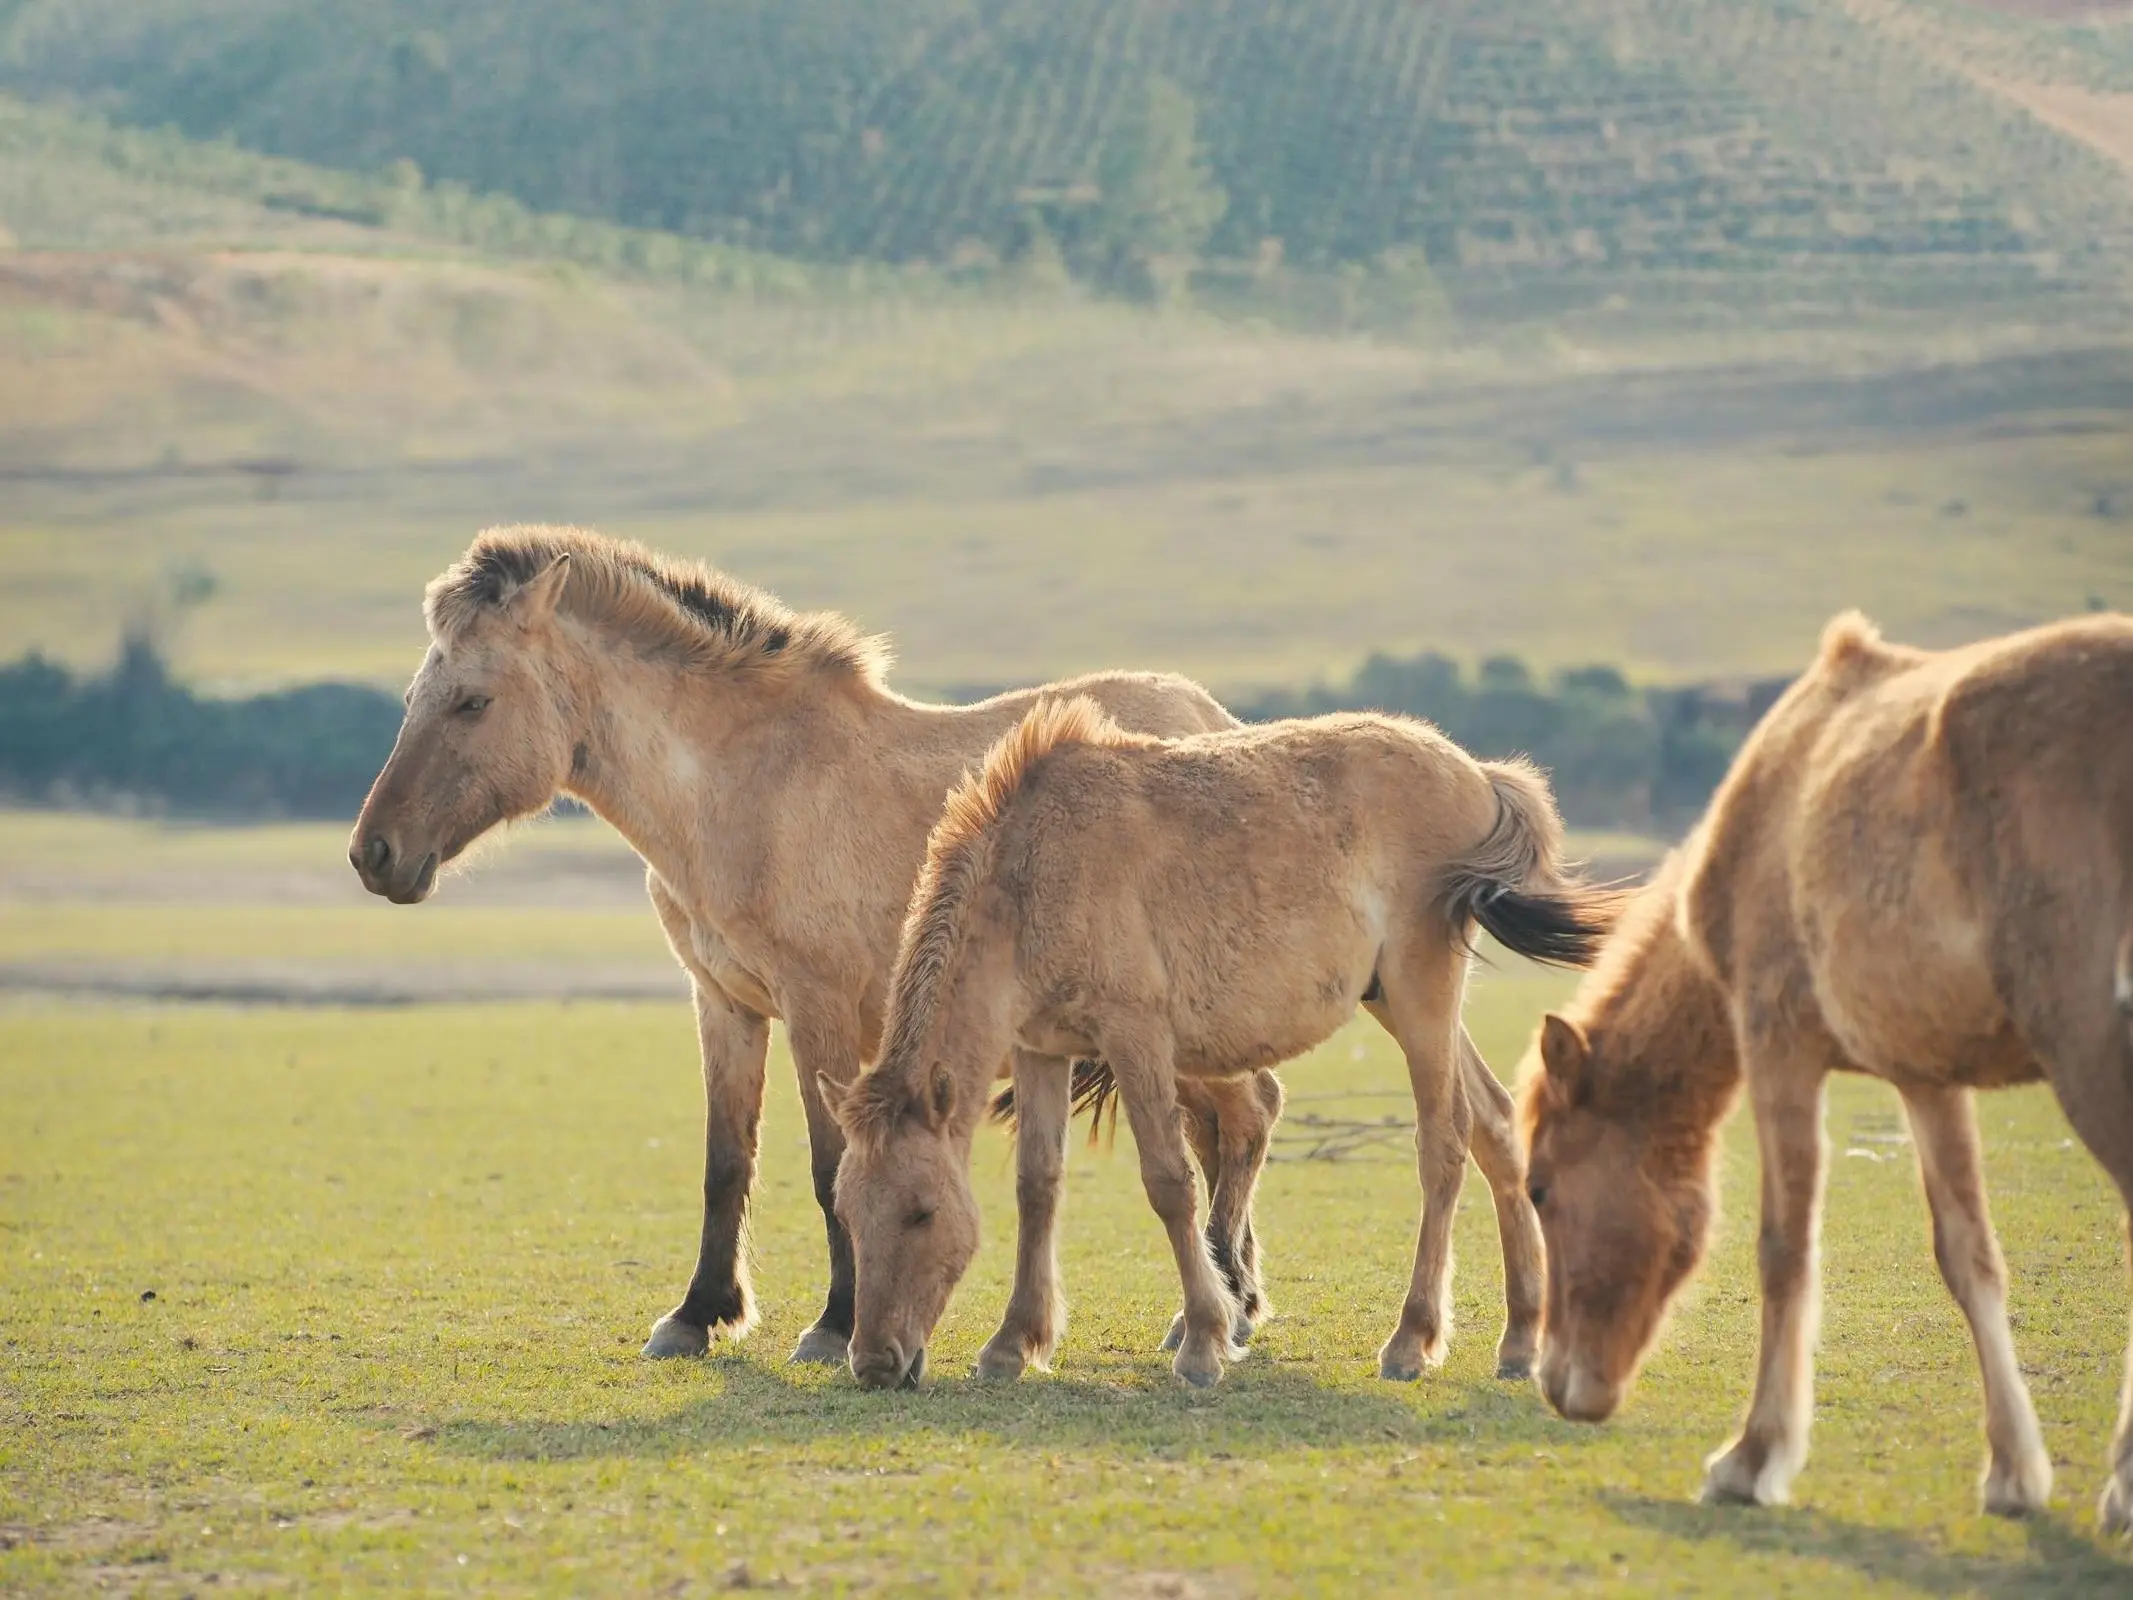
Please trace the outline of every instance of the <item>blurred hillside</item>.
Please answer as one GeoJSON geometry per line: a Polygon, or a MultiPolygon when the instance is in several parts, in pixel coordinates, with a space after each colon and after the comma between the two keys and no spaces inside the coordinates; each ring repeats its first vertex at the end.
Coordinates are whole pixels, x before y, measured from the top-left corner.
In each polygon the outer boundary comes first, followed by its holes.
{"type": "Polygon", "coordinates": [[[1240,0],[1190,7],[1117,0],[393,0],[353,8],[302,0],[14,0],[0,11],[0,84],[40,97],[71,96],[114,117],[347,169],[450,180],[542,208],[819,259],[921,262],[980,270],[1021,257],[1115,289],[1197,260],[1204,293],[1266,297],[1269,277],[1291,269],[1425,317],[1439,285],[1457,316],[1808,325],[1862,315],[2114,316],[2133,219],[2124,146],[2094,134],[2133,85],[2133,32],[2106,6],[2075,21],[1905,0],[1548,0],[1417,5],[1410,0],[1240,0]]]}
{"type": "Polygon", "coordinates": [[[678,5],[578,11],[560,0],[331,11],[273,0],[1,1],[0,175],[0,661],[34,648],[79,670],[108,665],[122,624],[187,574],[209,575],[215,597],[162,642],[181,680],[240,694],[327,677],[396,684],[420,654],[419,589],[486,523],[576,519],[716,561],[804,606],[836,606],[897,637],[905,686],[937,693],[1129,662],[1193,671],[1233,695],[1343,681],[1371,650],[1521,657],[1539,674],[1606,661],[1642,686],[1794,671],[1830,611],[1863,605],[1900,637],[1943,643],[2133,597],[2133,365],[2124,246],[2133,186],[2106,148],[2127,94],[2125,28],[1909,3],[1340,8],[1111,9],[678,5]],[[663,207],[622,183],[742,184],[719,130],[795,167],[778,203],[663,207]],[[810,134],[833,75],[902,62],[857,132],[870,190],[810,134]],[[1366,95],[1410,44],[1438,66],[1366,95]],[[443,76],[381,100],[395,72],[443,76]]]}

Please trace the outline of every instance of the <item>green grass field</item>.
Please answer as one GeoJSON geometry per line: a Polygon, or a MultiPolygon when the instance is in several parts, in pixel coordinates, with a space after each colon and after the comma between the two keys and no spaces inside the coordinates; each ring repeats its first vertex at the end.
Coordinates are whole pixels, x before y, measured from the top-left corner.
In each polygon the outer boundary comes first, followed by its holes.
{"type": "MultiPolygon", "coordinates": [[[[1916,1179],[1886,1090],[1841,1083],[1833,1096],[1828,1302],[1816,1451],[1792,1510],[1707,1512],[1691,1504],[1701,1454],[1722,1439],[1747,1391],[1753,1339],[1753,1156],[1744,1125],[1731,1130],[1723,1239],[1621,1420],[1595,1431],[1555,1421],[1529,1387],[1490,1378],[1500,1278],[1487,1202],[1470,1183],[1459,1223],[1458,1334],[1446,1369],[1409,1388],[1378,1382],[1372,1361],[1404,1287],[1416,1195],[1411,1162],[1398,1138],[1343,1162],[1302,1160],[1307,1118],[1401,1113],[1401,1071],[1373,1026],[1353,1027],[1287,1074],[1296,1101],[1261,1203],[1279,1317],[1211,1395],[1182,1393],[1152,1347],[1175,1302],[1175,1280],[1126,1147],[1073,1160],[1064,1269],[1074,1312],[1055,1373],[999,1389],[963,1376],[1003,1301],[1012,1227],[1008,1147],[988,1133],[976,1152],[988,1243],[945,1320],[923,1393],[863,1395],[845,1375],[789,1371],[781,1358],[815,1309],[821,1244],[788,1062],[774,1058],[755,1249],[765,1319],[752,1338],[703,1362],[650,1366],[635,1356],[646,1325],[679,1293],[693,1236],[699,1112],[685,1006],[477,1006],[396,1011],[96,1009],[18,1001],[0,1013],[0,1590],[209,1592],[205,1586],[683,1593],[774,1583],[809,1592],[1210,1594],[1485,1589],[1510,1592],[2081,1595],[2124,1588],[2133,1566],[2093,1537],[2090,1511],[2118,1378],[2127,1294],[2115,1205],[2044,1095],[1995,1097],[1984,1118],[2022,1350],[2061,1480],[2054,1514],[2025,1528],[1985,1520],[1971,1506],[1981,1441],[1968,1338],[1933,1269],[1916,1179]]],[[[1482,1048],[1504,1069],[1563,980],[1505,972],[1480,979],[1469,1009],[1482,1048]]]]}

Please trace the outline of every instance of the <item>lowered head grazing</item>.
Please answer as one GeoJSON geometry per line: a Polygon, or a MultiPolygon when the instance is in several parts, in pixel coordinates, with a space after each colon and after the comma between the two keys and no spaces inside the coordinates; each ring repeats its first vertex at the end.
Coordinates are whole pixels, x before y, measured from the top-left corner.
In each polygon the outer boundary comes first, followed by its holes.
{"type": "Polygon", "coordinates": [[[926,1345],[979,1244],[979,1217],[967,1174],[967,1140],[955,1137],[957,1085],[938,1067],[920,1088],[878,1072],[865,1074],[841,1094],[825,1080],[822,1089],[847,1138],[835,1188],[835,1211],[851,1235],[858,1270],[849,1366],[862,1385],[872,1388],[915,1387],[924,1374],[926,1345]]]}
{"type": "Polygon", "coordinates": [[[1547,1261],[1539,1383],[1551,1405],[1570,1420],[1600,1422],[1617,1410],[1661,1327],[1668,1305],[1703,1257],[1716,1211],[1715,1132],[1738,1086],[1737,1055],[1723,998],[1692,962],[1673,922],[1672,865],[1632,903],[1617,934],[1579,991],[1568,1016],[1549,1014],[1522,1071],[1522,1117],[1527,1144],[1529,1194],[1542,1225],[1547,1261]]]}
{"type": "Polygon", "coordinates": [[[1587,1092],[1589,1074],[1599,1069],[1586,1036],[1561,1016],[1547,1017],[1539,1045],[1542,1067],[1528,1081],[1525,1105],[1531,1140],[1527,1181],[1548,1248],[1540,1384],[1549,1403],[1571,1421],[1602,1422],[1618,1408],[1661,1324],[1666,1306],[1705,1252],[1714,1202],[1701,1152],[1650,1148],[1628,1121],[1596,1107],[1587,1092]]]}

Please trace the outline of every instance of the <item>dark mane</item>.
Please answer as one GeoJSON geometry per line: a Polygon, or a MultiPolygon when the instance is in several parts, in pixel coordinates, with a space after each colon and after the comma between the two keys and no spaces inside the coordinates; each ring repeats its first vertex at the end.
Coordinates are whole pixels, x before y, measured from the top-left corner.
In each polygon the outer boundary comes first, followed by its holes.
{"type": "Polygon", "coordinates": [[[563,611],[608,624],[641,644],[678,654],[704,668],[845,672],[878,684],[889,662],[886,646],[834,612],[795,613],[772,595],[706,566],[663,556],[640,545],[578,528],[520,525],[486,530],[476,537],[462,558],[429,585],[424,608],[433,635],[448,639],[478,616],[499,610],[517,590],[567,554],[572,566],[561,604],[563,611]]]}

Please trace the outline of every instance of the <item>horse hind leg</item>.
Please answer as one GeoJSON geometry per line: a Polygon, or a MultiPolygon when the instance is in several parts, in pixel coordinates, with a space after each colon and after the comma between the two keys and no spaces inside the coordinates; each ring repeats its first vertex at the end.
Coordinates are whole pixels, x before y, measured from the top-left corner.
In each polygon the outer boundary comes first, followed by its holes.
{"type": "Polygon", "coordinates": [[[1444,938],[1426,936],[1421,946],[1395,956],[1389,949],[1381,959],[1380,975],[1386,989],[1382,1014],[1406,1056],[1416,1112],[1416,1153],[1423,1203],[1410,1285],[1396,1329],[1378,1353],[1380,1376],[1406,1382],[1442,1361],[1451,1330],[1452,1225],[1471,1140],[1471,1109],[1458,1059],[1459,1011],[1465,960],[1444,938]]]}
{"type": "MultiPolygon", "coordinates": [[[[1239,1305],[1233,1340],[1246,1345],[1271,1310],[1259,1271],[1259,1256],[1251,1208],[1285,1096],[1273,1071],[1263,1068],[1249,1075],[1226,1079],[1187,1079],[1179,1083],[1179,1098],[1185,1133],[1206,1181],[1209,1205],[1205,1234],[1210,1255],[1239,1305]]],[[[1163,1348],[1175,1349],[1185,1330],[1182,1312],[1167,1333],[1163,1348]]]]}
{"type": "MultiPolygon", "coordinates": [[[[2084,995],[2055,994],[2024,1018],[2055,1093],[2072,1128],[2117,1187],[2123,1203],[2133,1218],[2133,1025],[2133,1019],[2119,1002],[2116,979],[2125,972],[2126,946],[2120,946],[2107,1012],[2097,1008],[2098,990],[2082,985],[2084,995]]],[[[2133,1327],[2129,1327],[2129,1341],[2117,1423],[2109,1450],[2109,1469],[2098,1503],[2099,1520],[2107,1533],[2133,1534],[2133,1327]]],[[[2128,1256],[2133,1259],[2133,1219],[2128,1221],[2128,1256]]]]}
{"type": "Polygon", "coordinates": [[[1538,1349],[1544,1293],[1544,1249],[1538,1216],[1528,1195],[1525,1162],[1515,1131],[1515,1109],[1510,1094],[1496,1078],[1462,1026],[1458,1043],[1464,1087],[1472,1117],[1471,1154],[1488,1182],[1498,1224],[1505,1279],[1506,1323],[1497,1351],[1497,1378],[1523,1380],[1531,1375],[1538,1349]]]}
{"type": "Polygon", "coordinates": [[[2006,1270],[1989,1215],[1972,1094],[1961,1088],[1905,1089],[1903,1096],[1932,1217],[1935,1255],[1945,1281],[1969,1323],[1979,1359],[1986,1401],[1989,1460],[1981,1490],[1984,1510],[1995,1515],[2021,1516],[2043,1509],[2049,1498],[2053,1474],[2033,1405],[2017,1361],[2006,1309],[2006,1270]]]}
{"type": "Polygon", "coordinates": [[[1243,1355],[1231,1338],[1238,1313],[1234,1296],[1215,1268],[1197,1218],[1197,1189],[1187,1151],[1168,1036],[1137,1041],[1114,1048],[1107,1039],[1104,1053],[1113,1068],[1138,1150],[1145,1193],[1169,1236],[1181,1278],[1184,1328],[1173,1363],[1174,1374],[1195,1387],[1211,1386],[1220,1376],[1223,1362],[1243,1355]]]}

